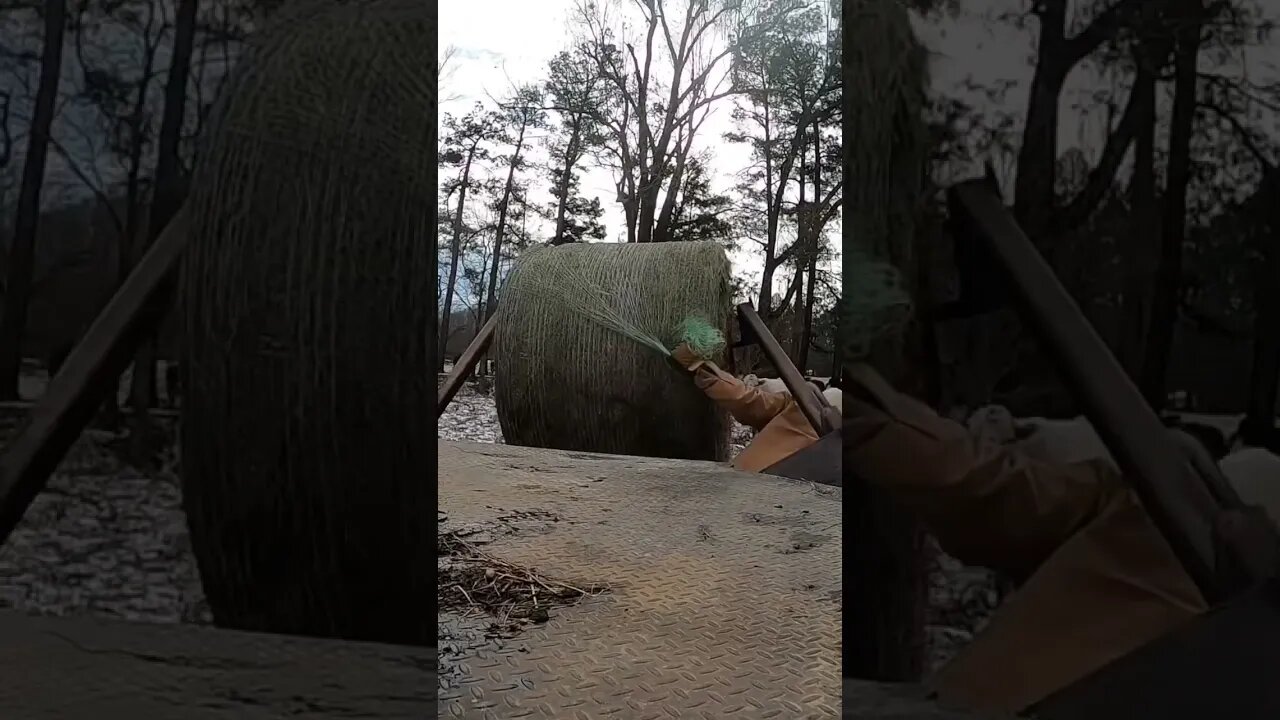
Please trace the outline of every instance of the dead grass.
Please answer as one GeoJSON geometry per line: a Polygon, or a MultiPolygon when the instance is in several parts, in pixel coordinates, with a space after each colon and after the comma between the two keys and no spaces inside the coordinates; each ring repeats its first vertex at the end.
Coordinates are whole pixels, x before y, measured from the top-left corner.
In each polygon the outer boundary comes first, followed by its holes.
{"type": "Polygon", "coordinates": [[[486,617],[492,620],[487,633],[490,637],[508,637],[529,625],[548,621],[553,608],[572,605],[584,598],[597,596],[609,590],[607,586],[595,583],[578,585],[548,578],[531,569],[521,567],[493,557],[453,532],[438,533],[438,610],[457,612],[465,616],[486,617]]]}

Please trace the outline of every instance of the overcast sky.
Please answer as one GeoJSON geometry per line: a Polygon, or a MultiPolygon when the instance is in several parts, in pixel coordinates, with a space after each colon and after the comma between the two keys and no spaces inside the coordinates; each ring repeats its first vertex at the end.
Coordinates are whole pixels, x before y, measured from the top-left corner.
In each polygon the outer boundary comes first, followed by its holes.
{"type": "MultiPolygon", "coordinates": [[[[451,46],[458,50],[451,74],[441,80],[441,113],[462,114],[489,95],[499,96],[514,83],[537,82],[543,77],[548,60],[566,45],[567,19],[576,0],[446,0],[440,4],[440,51],[451,46]]],[[[1007,110],[1019,110],[1026,105],[1025,88],[1032,72],[1028,60],[1032,47],[1029,32],[1020,32],[992,22],[973,12],[940,23],[917,25],[930,52],[933,88],[944,93],[966,95],[958,90],[968,76],[980,84],[1009,79],[1016,84],[1005,100],[1007,110]]],[[[734,185],[733,174],[749,163],[749,150],[722,141],[722,135],[733,127],[730,102],[724,102],[701,130],[700,146],[714,148],[715,187],[723,191],[734,185]]],[[[599,197],[605,208],[610,241],[623,238],[622,210],[616,200],[610,171],[597,169],[585,173],[582,185],[584,195],[599,197]]],[[[1064,145],[1079,144],[1081,132],[1101,133],[1100,121],[1068,111],[1063,118],[1061,134],[1064,145]]],[[[738,270],[757,280],[760,260],[756,254],[735,253],[733,260],[738,270]]],[[[1017,5],[1018,0],[988,0],[993,10],[1017,5]]],[[[544,186],[539,186],[534,199],[548,200],[544,186]]],[[[981,107],[987,105],[974,93],[966,96],[981,107]]]]}
{"type": "MultiPolygon", "coordinates": [[[[462,113],[488,93],[499,95],[512,83],[535,82],[541,78],[549,58],[564,46],[567,30],[566,20],[575,0],[446,0],[440,4],[440,47],[456,46],[460,52],[452,76],[442,83],[441,96],[456,98],[441,105],[441,112],[462,113]]],[[[930,23],[917,22],[918,30],[931,55],[930,71],[934,92],[967,98],[981,109],[1012,112],[1021,120],[1031,76],[1034,26],[1023,31],[994,19],[1001,13],[1026,7],[1024,0],[989,0],[984,3],[966,3],[974,9],[930,23]],[[977,94],[962,89],[967,79],[984,86],[1007,81],[1011,85],[1002,105],[994,108],[977,94]]],[[[1090,163],[1095,162],[1107,130],[1105,113],[1088,99],[1105,80],[1084,65],[1073,74],[1062,97],[1060,148],[1081,147],[1090,163]]],[[[721,135],[731,127],[729,103],[724,103],[702,132],[701,145],[714,148],[718,188],[727,189],[733,183],[730,174],[748,163],[747,149],[722,142],[721,135]]],[[[612,240],[622,231],[621,211],[615,200],[610,173],[596,169],[584,177],[584,194],[601,197],[612,240]]],[[[1278,50],[1273,46],[1240,51],[1239,59],[1255,79],[1276,78],[1278,50]]],[[[1202,57],[1202,68],[1222,72],[1221,68],[1208,68],[1214,61],[1202,57]]],[[[1011,176],[1002,177],[1006,188],[1011,187],[1011,176]]]]}
{"type": "MultiPolygon", "coordinates": [[[[569,31],[568,18],[576,0],[444,0],[439,6],[439,46],[442,52],[451,45],[458,50],[455,68],[449,76],[441,80],[441,113],[464,114],[478,101],[488,101],[488,94],[500,98],[512,84],[537,83],[544,79],[547,63],[554,54],[565,48],[569,31]]],[[[721,136],[735,127],[729,116],[734,106],[727,100],[719,103],[700,129],[694,150],[713,150],[713,188],[722,192],[736,184],[732,174],[751,164],[749,148],[725,142],[721,136]]],[[[598,197],[605,210],[604,222],[609,232],[606,242],[625,241],[625,225],[610,170],[593,167],[582,174],[581,191],[586,198],[598,197]]],[[[758,282],[760,258],[755,254],[739,251],[731,256],[736,270],[758,282]]],[[[537,183],[531,200],[544,203],[551,200],[545,182],[537,183]]]]}

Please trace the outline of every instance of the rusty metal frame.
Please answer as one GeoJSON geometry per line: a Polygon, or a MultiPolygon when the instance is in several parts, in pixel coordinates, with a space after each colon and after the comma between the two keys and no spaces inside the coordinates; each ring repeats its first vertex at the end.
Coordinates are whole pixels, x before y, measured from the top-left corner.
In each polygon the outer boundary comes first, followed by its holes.
{"type": "Polygon", "coordinates": [[[806,381],[787,355],[750,302],[744,302],[737,306],[741,339],[734,347],[756,344],[773,366],[819,437],[834,431],[841,426],[839,415],[822,394],[806,381]]]}
{"type": "Polygon", "coordinates": [[[761,471],[766,474],[772,475],[837,487],[843,487],[843,434],[841,428],[835,430],[821,437],[817,442],[794,453],[761,471]]]}
{"type": "MultiPolygon", "coordinates": [[[[989,179],[964,182],[952,187],[948,194],[950,219],[958,242],[980,243],[999,267],[1024,315],[1056,358],[1067,381],[1081,396],[1086,417],[1091,421],[1156,525],[1204,596],[1213,604],[1230,598],[1266,578],[1230,578],[1219,571],[1217,560],[1221,551],[1213,526],[1230,498],[1206,483],[1221,477],[1199,478],[1192,460],[1181,453],[1169,452],[1170,435],[1050,268],[1014,220],[989,179]]],[[[1250,548],[1230,548],[1239,558],[1249,555],[1250,548]]]]}
{"type": "Polygon", "coordinates": [[[182,210],[170,221],[61,366],[41,398],[31,408],[24,423],[0,455],[0,546],[9,537],[67,452],[100,407],[131,360],[140,342],[156,330],[173,304],[179,260],[189,241],[187,212],[182,210]]]}
{"type": "Polygon", "coordinates": [[[1280,581],[1272,580],[1194,619],[1170,633],[1118,659],[1036,704],[1026,715],[1044,720],[1125,720],[1132,718],[1159,718],[1163,720],[1201,720],[1221,717],[1236,720],[1270,720],[1280,716],[1280,683],[1276,683],[1276,669],[1280,662],[1280,646],[1273,639],[1280,635],[1280,581]]]}
{"type": "Polygon", "coordinates": [[[453,369],[438,389],[437,402],[437,418],[443,415],[449,404],[485,353],[492,342],[495,332],[497,315],[495,312],[485,323],[455,363],[453,369]]]}

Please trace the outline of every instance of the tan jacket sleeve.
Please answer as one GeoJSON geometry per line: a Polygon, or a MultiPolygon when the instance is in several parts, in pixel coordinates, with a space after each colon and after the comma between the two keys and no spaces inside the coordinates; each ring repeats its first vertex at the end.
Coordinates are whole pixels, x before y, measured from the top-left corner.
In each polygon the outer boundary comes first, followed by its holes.
{"type": "Polygon", "coordinates": [[[1103,462],[1052,465],[1039,463],[997,445],[979,443],[959,424],[941,417],[925,405],[895,391],[868,366],[857,366],[849,375],[845,397],[846,473],[887,490],[895,499],[916,511],[947,552],[966,563],[985,566],[1021,578],[1031,573],[1058,547],[1094,517],[1113,493],[1124,490],[1119,477],[1103,462]]]}
{"type": "Polygon", "coordinates": [[[737,421],[758,431],[786,409],[791,400],[789,394],[769,392],[747,386],[742,381],[708,361],[701,361],[691,368],[695,385],[711,399],[731,414],[737,421]]]}

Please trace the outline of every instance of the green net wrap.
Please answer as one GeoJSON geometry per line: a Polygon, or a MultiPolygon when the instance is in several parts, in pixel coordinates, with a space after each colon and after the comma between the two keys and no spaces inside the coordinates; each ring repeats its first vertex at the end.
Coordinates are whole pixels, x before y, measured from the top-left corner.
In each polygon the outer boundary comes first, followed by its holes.
{"type": "Polygon", "coordinates": [[[668,351],[687,336],[715,362],[723,359],[723,334],[717,351],[716,333],[729,322],[732,296],[729,260],[716,243],[671,242],[638,244],[576,244],[531,250],[520,259],[504,285],[495,337],[495,396],[499,420],[507,443],[531,446],[646,456],[725,460],[728,449],[728,420],[694,385],[670,366],[668,351]]]}

